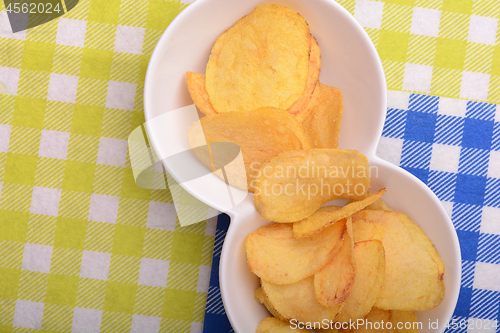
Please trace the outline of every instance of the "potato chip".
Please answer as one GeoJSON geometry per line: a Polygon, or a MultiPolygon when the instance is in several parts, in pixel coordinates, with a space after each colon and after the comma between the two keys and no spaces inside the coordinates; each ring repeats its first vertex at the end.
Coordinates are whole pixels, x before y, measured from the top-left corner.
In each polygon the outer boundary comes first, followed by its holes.
{"type": "Polygon", "coordinates": [[[287,110],[289,113],[295,115],[300,122],[312,111],[312,107],[308,108],[307,107],[309,104],[313,94],[319,83],[319,78],[321,66],[321,51],[316,39],[311,36],[311,50],[309,60],[308,76],[306,86],[302,94],[296,102],[289,108],[287,110]]]}
{"type": "Polygon", "coordinates": [[[256,208],[261,215],[268,220],[278,222],[296,222],[309,217],[328,201],[339,198],[359,200],[365,199],[370,182],[368,162],[365,156],[354,150],[326,149],[310,149],[306,150],[284,152],[262,164],[256,179],[255,194],[254,199],[256,208]]]}
{"type": "Polygon", "coordinates": [[[267,297],[262,290],[262,287],[259,287],[259,288],[255,290],[254,295],[255,300],[264,305],[269,312],[275,317],[281,320],[285,320],[285,319],[282,315],[278,313],[274,307],[270,304],[268,299],[267,298],[267,297]]]}
{"type": "Polygon", "coordinates": [[[369,313],[378,297],[384,282],[385,268],[384,248],[381,241],[376,240],[359,242],[354,245],[353,254],[355,266],[355,279],[349,296],[346,300],[342,309],[335,319],[335,321],[342,322],[356,321],[362,318],[369,313]]]}
{"type": "Polygon", "coordinates": [[[395,333],[395,331],[392,327],[392,323],[391,321],[392,317],[392,313],[391,311],[374,308],[372,308],[365,318],[361,325],[360,324],[354,332],[359,333],[395,333]],[[388,322],[391,325],[387,325],[388,322]],[[387,327],[390,326],[390,328],[387,327]]]}
{"type": "Polygon", "coordinates": [[[314,148],[338,148],[338,144],[340,132],[340,127],[343,110],[343,98],[340,89],[320,83],[317,88],[318,92],[315,91],[311,100],[311,105],[306,108],[306,116],[298,115],[304,130],[314,148]]]}
{"type": "Polygon", "coordinates": [[[306,88],[309,71],[309,62],[311,47],[311,38],[308,24],[302,16],[286,7],[274,4],[258,6],[249,14],[237,21],[234,25],[219,36],[212,49],[206,69],[206,90],[213,108],[219,113],[233,111],[249,111],[268,106],[286,110],[292,106],[301,96],[306,88]]]}
{"type": "Polygon", "coordinates": [[[291,284],[314,274],[323,268],[332,258],[340,246],[342,238],[345,232],[345,223],[340,221],[312,237],[300,239],[296,239],[293,235],[291,224],[277,224],[261,227],[255,232],[247,236],[246,241],[246,249],[248,264],[252,272],[261,278],[275,284],[291,284]]]}
{"type": "Polygon", "coordinates": [[[231,174],[231,168],[227,171],[231,179],[236,179],[229,184],[245,189],[253,192],[253,181],[258,173],[260,164],[266,160],[284,151],[298,149],[309,149],[309,143],[296,119],[285,111],[272,108],[263,108],[252,112],[230,112],[204,117],[190,127],[188,134],[188,140],[192,148],[200,144],[199,140],[205,140],[209,143],[216,142],[231,142],[236,144],[240,147],[246,172],[238,168],[235,175],[231,174]],[[245,174],[236,174],[239,172],[245,174]]]}
{"type": "Polygon", "coordinates": [[[270,318],[272,317],[262,320],[257,329],[256,333],[292,333],[296,332],[301,333],[309,333],[309,331],[305,329],[293,328],[291,327],[289,322],[280,320],[276,318],[270,318]]]}
{"type": "Polygon", "coordinates": [[[295,283],[284,285],[279,285],[263,280],[261,282],[263,291],[267,296],[272,306],[288,320],[294,319],[300,322],[320,322],[325,319],[332,321],[342,306],[325,307],[320,304],[316,298],[314,287],[314,277],[310,276],[295,283]]]}
{"type": "Polygon", "coordinates": [[[365,208],[365,209],[378,210],[385,210],[392,211],[392,210],[382,199],[378,199],[378,200],[371,204],[366,207],[365,208]]]}
{"type": "Polygon", "coordinates": [[[303,220],[293,224],[293,230],[295,237],[299,238],[303,237],[307,237],[340,220],[352,215],[353,214],[371,204],[380,198],[387,190],[383,189],[378,192],[362,200],[352,202],[342,207],[330,206],[322,207],[311,216],[303,220]]]}
{"type": "Polygon", "coordinates": [[[385,229],[382,225],[375,223],[371,223],[361,219],[359,219],[352,223],[354,242],[360,242],[370,240],[376,240],[383,241],[384,230],[385,229]]]}
{"type": "Polygon", "coordinates": [[[419,311],[433,308],[440,304],[445,294],[445,286],[443,281],[444,271],[444,263],[431,242],[421,229],[416,225],[404,214],[389,211],[363,210],[353,215],[354,224],[359,219],[382,225],[384,229],[383,243],[385,251],[386,263],[386,272],[384,285],[375,306],[382,309],[388,309],[410,311],[419,311]]]}
{"type": "Polygon", "coordinates": [[[205,86],[205,75],[187,71],[186,78],[189,92],[192,98],[194,103],[203,114],[208,115],[213,115],[218,114],[213,108],[209,100],[208,94],[206,93],[205,86]]]}
{"type": "Polygon", "coordinates": [[[333,259],[314,275],[314,284],[316,297],[319,303],[326,307],[341,305],[349,295],[354,282],[355,276],[352,254],[352,249],[353,245],[350,235],[346,232],[342,241],[342,244],[333,259]]]}
{"type": "Polygon", "coordinates": [[[423,327],[421,322],[418,322],[416,316],[414,312],[410,311],[391,310],[391,322],[393,327],[397,333],[417,333],[419,329],[423,327]]]}

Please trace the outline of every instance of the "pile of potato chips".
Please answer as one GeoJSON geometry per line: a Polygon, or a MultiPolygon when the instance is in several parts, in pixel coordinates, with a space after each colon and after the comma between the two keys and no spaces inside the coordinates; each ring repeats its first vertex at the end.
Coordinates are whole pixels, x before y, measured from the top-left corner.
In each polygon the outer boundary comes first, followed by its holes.
{"type": "Polygon", "coordinates": [[[208,145],[207,153],[197,153],[200,160],[228,183],[254,193],[255,207],[264,218],[276,223],[260,228],[246,238],[246,249],[249,268],[260,278],[261,286],[255,292],[255,299],[266,307],[273,316],[262,321],[256,332],[301,332],[300,328],[314,328],[322,332],[346,331],[415,332],[419,329],[414,312],[437,307],[444,297],[444,264],[430,240],[406,215],[391,210],[381,199],[386,189],[370,194],[370,177],[368,159],[357,151],[338,149],[338,144],[343,106],[341,90],[319,82],[321,51],[304,18],[288,8],[277,5],[263,5],[256,8],[219,36],[211,52],[205,75],[187,72],[188,89],[199,110],[206,115],[190,127],[187,137],[192,148],[208,145]],[[237,144],[241,150],[240,157],[224,167],[224,174],[215,167],[210,142],[229,142],[237,144]],[[323,206],[333,199],[351,199],[345,206],[323,206]],[[375,328],[371,324],[390,323],[393,327],[375,328]],[[344,324],[360,321],[365,324],[355,327],[344,324]]]}

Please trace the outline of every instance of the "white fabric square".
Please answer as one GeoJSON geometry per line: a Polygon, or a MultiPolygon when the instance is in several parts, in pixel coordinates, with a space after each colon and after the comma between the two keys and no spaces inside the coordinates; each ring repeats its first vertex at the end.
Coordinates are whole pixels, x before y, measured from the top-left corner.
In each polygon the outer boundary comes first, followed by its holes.
{"type": "Polygon", "coordinates": [[[169,267],[169,263],[168,261],[145,258],[141,258],[141,262],[139,276],[138,280],[138,284],[150,286],[165,287],[167,282],[168,273],[169,267]]]}
{"type": "Polygon", "coordinates": [[[409,98],[411,93],[407,92],[398,91],[392,90],[388,90],[387,93],[387,107],[396,109],[407,110],[409,106],[409,98]]]}
{"type": "Polygon", "coordinates": [[[405,67],[405,71],[403,83],[403,89],[407,90],[430,93],[432,74],[432,66],[421,65],[409,63],[406,63],[405,67]]]}
{"type": "Polygon", "coordinates": [[[69,146],[70,133],[66,132],[55,131],[49,130],[42,130],[40,142],[39,153],[39,157],[46,157],[58,159],[65,159],[67,156],[68,144],[69,146]]]}
{"type": "Polygon", "coordinates": [[[496,291],[500,291],[500,286],[498,277],[500,276],[500,264],[493,264],[480,262],[476,262],[475,268],[474,281],[473,285],[475,289],[479,289],[496,291]]]}
{"type": "Polygon", "coordinates": [[[385,137],[381,137],[377,149],[376,155],[385,160],[395,165],[400,165],[400,159],[402,151],[403,141],[402,139],[390,138],[385,137]]]}
{"type": "Polygon", "coordinates": [[[441,14],[441,11],[433,9],[418,7],[414,7],[413,12],[412,21],[410,31],[413,34],[423,35],[433,37],[438,37],[441,14]]]}
{"type": "Polygon", "coordinates": [[[462,117],[465,117],[466,114],[467,100],[452,98],[440,97],[439,99],[438,114],[462,117]]]}
{"type": "Polygon", "coordinates": [[[25,30],[15,33],[12,32],[12,28],[10,24],[10,19],[9,21],[8,15],[6,11],[1,11],[0,14],[0,37],[16,39],[24,40],[26,36],[27,30],[25,30]]]}
{"type": "Polygon", "coordinates": [[[363,27],[367,28],[380,29],[382,21],[383,7],[384,3],[379,1],[361,0],[356,1],[354,17],[363,27]]]}
{"type": "Polygon", "coordinates": [[[102,319],[102,310],[75,307],[74,312],[72,326],[72,333],[99,333],[102,319]]]}
{"type": "Polygon", "coordinates": [[[481,100],[486,100],[488,96],[489,83],[490,75],[480,73],[464,71],[462,74],[461,90],[460,94],[461,98],[465,98],[481,100]]]}
{"type": "MultiPolygon", "coordinates": [[[[466,322],[467,324],[467,333],[495,333],[497,329],[497,320],[493,320],[480,318],[469,317],[466,322]]],[[[460,326],[460,321],[456,323],[460,326]]]]}
{"type": "Polygon", "coordinates": [[[40,214],[54,216],[58,216],[58,212],[61,193],[61,189],[54,188],[38,187],[33,188],[31,203],[30,213],[35,214],[40,214]]]}
{"type": "Polygon", "coordinates": [[[130,333],[159,333],[160,330],[161,318],[157,317],[148,316],[140,315],[132,315],[132,321],[130,333]]]}
{"type": "Polygon", "coordinates": [[[488,233],[493,234],[500,235],[500,208],[484,206],[482,212],[481,225],[480,229],[482,233],[488,233]]]}
{"type": "Polygon", "coordinates": [[[488,170],[488,177],[495,178],[500,178],[500,152],[498,151],[490,151],[489,163],[488,170]]]}
{"type": "Polygon", "coordinates": [[[110,262],[111,260],[111,254],[103,252],[89,251],[83,251],[82,256],[80,272],[80,276],[84,278],[90,278],[104,280],[108,280],[110,262]]]}
{"type": "Polygon", "coordinates": [[[115,44],[114,48],[115,52],[120,52],[136,54],[142,54],[143,44],[145,33],[145,28],[126,26],[118,25],[116,32],[115,44]]]}
{"type": "Polygon", "coordinates": [[[16,68],[4,67],[0,66],[0,82],[2,82],[5,86],[6,87],[8,92],[12,95],[16,95],[17,93],[19,79],[21,70],[16,68]]]}
{"type": "Polygon", "coordinates": [[[94,221],[112,223],[116,223],[118,213],[119,201],[119,197],[97,194],[92,194],[91,197],[89,212],[89,216],[88,217],[89,221],[94,221]]]}
{"type": "Polygon", "coordinates": [[[105,106],[108,108],[113,108],[127,110],[133,110],[134,106],[136,90],[137,85],[133,83],[110,81],[108,85],[106,104],[105,106]]]}
{"type": "Polygon", "coordinates": [[[41,329],[43,316],[44,304],[39,302],[35,302],[23,300],[17,300],[16,302],[14,316],[12,325],[15,326],[24,328],[37,329],[41,329]]]}
{"type": "Polygon", "coordinates": [[[476,43],[480,43],[492,45],[495,45],[496,37],[498,22],[498,18],[480,16],[472,15],[470,18],[468,38],[468,42],[476,43]]]}
{"type": "Polygon", "coordinates": [[[23,257],[22,264],[22,269],[24,270],[40,272],[45,273],[50,273],[51,260],[53,248],[51,246],[27,243],[25,244],[23,257]]]}
{"type": "Polygon", "coordinates": [[[431,170],[448,172],[453,173],[457,173],[458,169],[460,156],[460,152],[461,148],[458,146],[454,146],[439,144],[433,144],[430,165],[431,170]]]}
{"type": "Polygon", "coordinates": [[[211,266],[201,265],[199,268],[198,282],[196,291],[202,293],[207,293],[209,288],[210,279],[211,273],[211,266]]]}
{"type": "Polygon", "coordinates": [[[203,331],[203,323],[197,322],[192,322],[191,324],[190,333],[202,333],[203,331]]]}
{"type": "Polygon", "coordinates": [[[66,45],[71,46],[83,47],[85,42],[85,38],[87,22],[83,20],[77,20],[64,18],[60,18],[58,22],[58,28],[56,38],[56,44],[66,45]]]}
{"type": "Polygon", "coordinates": [[[11,130],[11,126],[10,125],[0,124],[0,152],[8,152],[10,137],[11,130]]]}
{"type": "Polygon", "coordinates": [[[78,84],[78,77],[76,76],[67,75],[52,73],[50,76],[48,91],[47,99],[49,100],[62,102],[75,103],[78,84]]]}
{"type": "Polygon", "coordinates": [[[124,140],[102,137],[100,139],[98,154],[97,159],[97,163],[107,165],[121,167],[125,166],[128,144],[127,140],[124,140]]]}
{"type": "Polygon", "coordinates": [[[442,205],[445,209],[447,213],[450,217],[451,218],[453,211],[453,202],[441,201],[440,201],[442,205]]]}
{"type": "Polygon", "coordinates": [[[171,203],[162,203],[154,201],[149,202],[149,207],[146,227],[150,228],[154,228],[172,231],[174,232],[177,218],[177,214],[175,209],[175,205],[171,203]]]}

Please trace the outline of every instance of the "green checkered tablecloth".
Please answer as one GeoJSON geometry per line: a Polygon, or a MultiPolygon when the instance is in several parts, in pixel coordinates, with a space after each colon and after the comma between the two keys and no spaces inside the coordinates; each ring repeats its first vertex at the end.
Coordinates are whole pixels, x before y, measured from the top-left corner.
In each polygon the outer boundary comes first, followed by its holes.
{"type": "MultiPolygon", "coordinates": [[[[82,0],[73,10],[56,20],[17,34],[9,33],[6,13],[0,1],[0,99],[0,332],[202,332],[215,229],[214,220],[180,228],[169,190],[144,190],[135,185],[127,150],[127,136],[144,121],[142,98],[146,68],[154,46],[169,23],[187,4],[178,1],[158,0],[82,0]]],[[[339,0],[340,4],[350,11],[367,31],[378,49],[387,77],[388,89],[500,103],[500,46],[497,29],[500,12],[500,1],[472,0],[339,0]]]]}

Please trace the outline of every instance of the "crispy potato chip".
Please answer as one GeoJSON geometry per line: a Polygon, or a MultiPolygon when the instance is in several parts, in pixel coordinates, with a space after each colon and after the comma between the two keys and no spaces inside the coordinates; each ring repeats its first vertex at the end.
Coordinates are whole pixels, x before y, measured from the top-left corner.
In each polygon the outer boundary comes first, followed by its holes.
{"type": "Polygon", "coordinates": [[[261,321],[257,329],[256,333],[292,333],[296,332],[301,333],[309,333],[309,331],[305,329],[292,328],[289,322],[280,320],[276,318],[269,317],[261,321]]]}
{"type": "Polygon", "coordinates": [[[371,204],[366,207],[365,208],[365,209],[378,210],[385,210],[392,211],[392,209],[388,207],[388,206],[382,199],[378,199],[378,200],[371,204]]]}
{"type": "Polygon", "coordinates": [[[384,230],[385,228],[381,225],[375,223],[371,223],[361,219],[352,223],[354,242],[360,242],[370,240],[376,240],[383,241],[384,230]]]}
{"type": "Polygon", "coordinates": [[[291,114],[295,115],[300,122],[305,118],[312,109],[313,108],[307,108],[312,97],[314,91],[319,83],[319,78],[321,66],[321,51],[316,39],[311,36],[311,48],[309,60],[308,76],[307,80],[306,87],[299,99],[289,108],[286,110],[291,114]]]}
{"type": "Polygon", "coordinates": [[[194,104],[198,107],[200,111],[206,115],[213,115],[218,114],[213,108],[210,102],[207,94],[205,88],[205,75],[187,71],[186,78],[189,92],[193,100],[194,104]]]}
{"type": "Polygon", "coordinates": [[[255,300],[264,305],[269,312],[275,317],[281,320],[285,320],[285,318],[279,313],[276,310],[269,302],[269,301],[266,296],[262,290],[262,287],[259,287],[259,288],[255,290],[254,295],[255,300]]]}
{"type": "Polygon", "coordinates": [[[345,223],[340,221],[312,237],[301,239],[296,239],[293,235],[291,224],[275,224],[259,228],[257,231],[247,236],[246,241],[246,249],[248,264],[253,273],[263,279],[276,284],[291,284],[314,274],[323,268],[332,258],[340,246],[342,238],[345,232],[345,223]]]}
{"type": "Polygon", "coordinates": [[[391,310],[391,322],[393,327],[397,333],[417,333],[422,327],[422,323],[417,321],[417,318],[414,312],[410,311],[391,310]]]}
{"type": "Polygon", "coordinates": [[[385,189],[381,189],[380,191],[362,200],[351,202],[343,207],[331,206],[322,207],[311,216],[303,220],[293,224],[293,228],[294,236],[298,238],[307,237],[338,221],[354,214],[379,199],[386,191],[385,189]]]}
{"type": "Polygon", "coordinates": [[[255,194],[254,198],[256,208],[263,217],[271,221],[280,222],[297,222],[310,216],[328,201],[339,198],[344,198],[358,200],[365,199],[370,182],[367,157],[354,150],[326,149],[310,149],[306,150],[284,152],[262,164],[256,179],[255,194]]]}
{"type": "Polygon", "coordinates": [[[338,144],[340,132],[340,127],[343,110],[343,98],[340,89],[320,83],[317,88],[318,92],[315,91],[311,100],[311,105],[305,108],[307,115],[298,115],[304,130],[314,148],[338,148],[338,144]]]}
{"type": "Polygon", "coordinates": [[[330,262],[317,273],[314,276],[314,284],[316,297],[319,303],[326,307],[341,305],[349,295],[354,282],[355,276],[352,254],[352,250],[353,244],[350,235],[346,231],[339,250],[330,262]]]}
{"type": "Polygon", "coordinates": [[[320,304],[316,298],[314,287],[314,277],[310,276],[295,283],[286,285],[278,285],[261,279],[262,288],[274,308],[288,320],[294,319],[300,322],[320,322],[325,319],[332,320],[336,316],[341,306],[325,307],[320,304]]]}
{"type": "Polygon", "coordinates": [[[216,112],[243,111],[249,111],[264,107],[270,106],[286,110],[292,106],[304,92],[307,82],[309,70],[309,58],[311,47],[311,38],[308,24],[302,16],[286,7],[274,4],[256,7],[252,12],[239,20],[234,25],[219,36],[212,49],[206,69],[206,89],[211,103],[216,112]]]}
{"type": "Polygon", "coordinates": [[[230,178],[235,180],[229,184],[245,189],[253,190],[253,181],[258,173],[260,164],[266,160],[284,151],[298,149],[309,149],[309,143],[296,119],[285,111],[273,108],[263,108],[252,112],[230,112],[204,117],[190,127],[188,134],[188,140],[192,148],[200,145],[200,141],[211,143],[216,142],[231,142],[237,144],[241,150],[246,172],[241,169],[236,169],[232,175],[231,169],[226,170],[230,178]]]}
{"type": "Polygon", "coordinates": [[[359,333],[395,333],[395,331],[392,327],[392,313],[391,311],[374,308],[372,308],[365,318],[361,325],[360,324],[354,332],[359,333]],[[387,323],[391,323],[391,324],[389,329],[387,323]]]}
{"type": "Polygon", "coordinates": [[[386,259],[386,272],[384,285],[375,306],[382,309],[391,309],[409,311],[419,311],[433,308],[440,304],[445,294],[445,286],[443,281],[444,271],[444,264],[432,243],[419,227],[414,224],[405,214],[388,211],[364,210],[353,215],[353,223],[360,219],[384,226],[383,242],[386,259]]]}
{"type": "Polygon", "coordinates": [[[341,311],[335,319],[335,321],[342,322],[356,321],[369,313],[379,294],[384,281],[385,267],[384,249],[381,242],[376,240],[355,243],[353,254],[355,266],[355,279],[349,297],[347,298],[341,311]]]}

